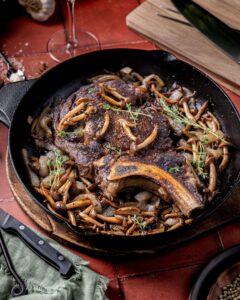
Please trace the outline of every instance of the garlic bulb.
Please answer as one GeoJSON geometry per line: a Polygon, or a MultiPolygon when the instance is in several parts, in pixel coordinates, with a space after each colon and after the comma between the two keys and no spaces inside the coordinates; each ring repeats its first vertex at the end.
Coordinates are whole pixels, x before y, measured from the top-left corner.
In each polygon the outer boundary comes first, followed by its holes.
{"type": "Polygon", "coordinates": [[[41,22],[45,21],[54,13],[55,7],[55,0],[18,0],[19,4],[25,7],[26,11],[30,14],[32,18],[36,20],[41,22]]]}

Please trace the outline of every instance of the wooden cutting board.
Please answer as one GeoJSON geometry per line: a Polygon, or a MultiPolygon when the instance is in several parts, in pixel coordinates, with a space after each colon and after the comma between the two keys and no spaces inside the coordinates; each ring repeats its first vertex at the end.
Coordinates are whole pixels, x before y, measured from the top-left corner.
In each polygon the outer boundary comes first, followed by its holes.
{"type": "MultiPolygon", "coordinates": [[[[240,66],[230,58],[214,44],[195,28],[191,26],[187,20],[178,12],[170,0],[146,0],[127,16],[127,26],[152,41],[161,48],[171,52],[179,58],[196,66],[218,82],[239,95],[240,95],[240,66]],[[169,17],[175,20],[165,19],[169,17]]],[[[240,0],[194,0],[199,4],[227,24],[233,28],[240,30],[240,0]]]]}

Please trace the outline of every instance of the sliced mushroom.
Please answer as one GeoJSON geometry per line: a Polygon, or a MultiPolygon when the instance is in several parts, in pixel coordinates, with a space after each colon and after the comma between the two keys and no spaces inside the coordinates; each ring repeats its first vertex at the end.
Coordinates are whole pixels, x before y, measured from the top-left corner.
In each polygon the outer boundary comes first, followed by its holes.
{"type": "Polygon", "coordinates": [[[74,117],[71,117],[68,122],[67,120],[66,123],[68,125],[74,125],[75,123],[80,121],[86,119],[86,117],[90,114],[95,112],[96,110],[93,106],[89,106],[83,113],[74,117]]]}
{"type": "Polygon", "coordinates": [[[201,116],[207,108],[208,106],[208,101],[205,101],[200,108],[194,118],[195,118],[195,121],[198,121],[199,120],[201,116]]]}
{"type": "Polygon", "coordinates": [[[100,92],[100,96],[105,100],[114,105],[117,106],[121,107],[125,105],[125,103],[129,101],[129,99],[128,98],[123,96],[119,93],[118,93],[116,89],[108,86],[103,83],[99,83],[100,92]],[[110,97],[109,94],[110,95],[114,97],[115,98],[110,97]],[[109,95],[107,95],[108,93],[109,95]]]}
{"type": "Polygon", "coordinates": [[[137,145],[134,145],[133,143],[132,149],[134,152],[137,151],[144,149],[146,147],[152,143],[153,143],[157,136],[158,132],[158,127],[159,126],[155,125],[151,134],[141,143],[137,145]]]}
{"type": "Polygon", "coordinates": [[[77,106],[76,106],[71,110],[62,118],[57,127],[57,131],[60,132],[65,129],[66,125],[64,124],[69,121],[71,118],[82,110],[83,110],[88,100],[87,98],[81,98],[76,101],[77,106]]]}
{"type": "Polygon", "coordinates": [[[105,112],[104,117],[104,123],[100,131],[97,132],[96,137],[98,138],[103,137],[106,132],[107,132],[110,122],[110,117],[108,112],[105,112]]]}
{"type": "Polygon", "coordinates": [[[118,208],[115,212],[115,214],[124,215],[136,215],[140,214],[140,209],[134,206],[131,207],[130,206],[126,207],[118,208]]]}
{"type": "Polygon", "coordinates": [[[86,222],[97,226],[97,227],[104,228],[104,225],[94,219],[86,214],[82,212],[79,212],[79,214],[80,218],[81,218],[86,221],[86,222]]]}
{"type": "Polygon", "coordinates": [[[49,116],[45,116],[40,120],[40,124],[41,128],[45,131],[47,138],[51,138],[52,136],[52,132],[49,126],[49,125],[52,121],[52,118],[49,116]]]}
{"type": "Polygon", "coordinates": [[[105,222],[113,224],[122,224],[122,220],[119,219],[115,217],[110,217],[99,214],[96,214],[96,218],[97,218],[102,221],[105,222]]]}
{"type": "Polygon", "coordinates": [[[219,167],[219,171],[222,172],[226,167],[228,163],[229,159],[229,153],[228,148],[227,146],[223,146],[223,158],[219,167]]]}
{"type": "Polygon", "coordinates": [[[113,80],[121,80],[119,76],[115,75],[108,75],[105,74],[101,75],[95,76],[90,79],[91,82],[105,82],[113,80]]]}
{"type": "Polygon", "coordinates": [[[134,141],[136,141],[136,136],[132,135],[134,134],[132,133],[130,128],[133,127],[135,127],[135,124],[131,123],[128,121],[124,119],[120,119],[118,120],[121,125],[123,128],[126,134],[129,138],[130,139],[134,141]]]}
{"type": "Polygon", "coordinates": [[[165,84],[161,78],[157,75],[156,74],[152,74],[144,78],[143,83],[143,85],[147,88],[149,88],[152,84],[156,84],[159,89],[163,89],[162,88],[165,84]]]}
{"type": "Polygon", "coordinates": [[[217,180],[217,175],[216,168],[214,162],[211,162],[209,168],[209,182],[207,190],[210,192],[214,192],[216,190],[217,180]]]}
{"type": "Polygon", "coordinates": [[[44,155],[40,156],[39,161],[39,175],[42,177],[47,177],[49,173],[48,162],[48,157],[46,156],[42,156],[44,155]]]}

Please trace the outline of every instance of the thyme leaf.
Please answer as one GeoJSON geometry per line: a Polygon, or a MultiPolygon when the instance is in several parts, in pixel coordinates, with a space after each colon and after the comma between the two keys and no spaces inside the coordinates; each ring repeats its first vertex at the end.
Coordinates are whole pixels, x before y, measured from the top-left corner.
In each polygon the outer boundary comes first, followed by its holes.
{"type": "Polygon", "coordinates": [[[96,87],[89,87],[87,91],[89,94],[95,93],[97,91],[96,87]]]}
{"type": "Polygon", "coordinates": [[[159,101],[164,113],[174,121],[178,124],[187,125],[189,125],[197,129],[199,129],[203,130],[204,134],[211,134],[223,142],[225,142],[224,138],[220,135],[209,128],[207,128],[204,126],[195,121],[190,119],[185,116],[178,110],[177,106],[173,105],[171,106],[167,105],[163,99],[164,98],[160,98],[159,101]]]}
{"type": "Polygon", "coordinates": [[[122,150],[123,149],[119,148],[113,146],[109,143],[103,146],[111,152],[115,152],[118,156],[121,156],[122,152],[122,150]]]}
{"type": "Polygon", "coordinates": [[[201,143],[204,145],[208,144],[209,141],[206,135],[205,134],[201,140],[201,143]]]}
{"type": "Polygon", "coordinates": [[[137,225],[141,230],[141,231],[145,231],[147,229],[148,225],[144,222],[142,218],[136,215],[135,214],[132,218],[133,223],[137,225]]]}
{"type": "Polygon", "coordinates": [[[67,132],[63,130],[59,132],[59,134],[61,137],[65,137],[67,134],[67,132]]]}
{"type": "Polygon", "coordinates": [[[111,110],[117,113],[123,112],[121,113],[126,113],[130,114],[130,117],[136,125],[136,123],[140,115],[148,117],[152,119],[152,115],[150,114],[143,113],[141,112],[141,108],[137,108],[136,110],[133,110],[131,103],[127,103],[126,105],[126,109],[122,109],[113,107],[110,105],[106,103],[104,104],[103,104],[102,108],[106,110],[111,110]]]}
{"type": "Polygon", "coordinates": [[[204,137],[201,142],[200,140],[197,144],[197,150],[195,153],[195,158],[192,162],[193,167],[195,168],[199,176],[203,178],[203,179],[207,179],[208,178],[208,174],[205,169],[205,160],[207,155],[205,149],[204,145],[208,143],[208,139],[206,135],[210,133],[211,134],[222,141],[225,141],[222,136],[221,136],[215,132],[213,132],[210,128],[206,128],[197,122],[191,120],[185,116],[180,112],[176,106],[168,106],[162,98],[159,100],[163,110],[163,112],[178,124],[189,125],[197,129],[202,129],[204,133],[204,137]]]}
{"type": "Polygon", "coordinates": [[[82,127],[80,127],[71,132],[63,131],[65,130],[60,131],[59,135],[62,137],[70,136],[76,134],[80,136],[81,137],[83,137],[85,132],[85,129],[82,127]]]}
{"type": "Polygon", "coordinates": [[[202,143],[200,142],[198,142],[197,145],[197,151],[195,152],[195,156],[196,158],[192,162],[193,167],[195,168],[199,176],[203,178],[203,179],[207,179],[208,178],[208,174],[205,170],[205,163],[206,155],[205,149],[202,143]]]}
{"type": "Polygon", "coordinates": [[[106,110],[110,110],[111,108],[111,107],[108,103],[104,103],[102,107],[102,108],[106,110]]]}
{"type": "Polygon", "coordinates": [[[63,155],[60,151],[54,151],[54,159],[50,158],[48,158],[47,163],[48,168],[49,166],[49,171],[50,183],[49,181],[50,186],[54,185],[59,183],[61,172],[62,172],[64,163],[69,160],[69,157],[67,155],[63,155]]]}
{"type": "Polygon", "coordinates": [[[170,167],[168,170],[168,172],[173,174],[174,173],[178,173],[180,171],[180,167],[178,166],[174,166],[176,167],[170,167]]]}

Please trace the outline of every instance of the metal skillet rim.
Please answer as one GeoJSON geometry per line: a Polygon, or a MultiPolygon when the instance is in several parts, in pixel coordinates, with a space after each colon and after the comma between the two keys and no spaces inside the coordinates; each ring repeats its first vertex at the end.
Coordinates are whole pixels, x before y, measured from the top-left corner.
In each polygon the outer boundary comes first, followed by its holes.
{"type": "MultiPolygon", "coordinates": [[[[173,235],[186,231],[188,231],[200,222],[203,221],[218,209],[229,197],[237,186],[240,180],[240,170],[233,183],[229,188],[229,190],[223,198],[215,204],[215,206],[210,209],[206,209],[205,213],[196,218],[191,224],[179,228],[175,230],[161,233],[150,234],[133,236],[117,235],[102,233],[101,234],[88,231],[82,230],[72,225],[68,222],[58,217],[53,213],[37,199],[27,187],[24,182],[21,178],[18,172],[13,160],[11,151],[11,147],[9,147],[10,160],[19,180],[23,184],[24,188],[31,197],[35,203],[36,203],[55,219],[59,222],[66,224],[67,226],[77,234],[86,237],[99,237],[103,236],[111,238],[111,237],[120,239],[122,238],[134,241],[142,237],[147,238],[155,237],[160,235],[161,237],[173,235]]],[[[55,70],[63,64],[69,61],[73,61],[78,59],[78,57],[90,56],[100,52],[111,53],[115,51],[138,52],[147,52],[154,56],[155,53],[162,53],[167,56],[170,56],[174,58],[174,60],[179,61],[199,73],[204,77],[217,89],[222,93],[235,113],[238,118],[240,123],[240,115],[234,104],[230,98],[220,86],[206,74],[197,68],[188,63],[187,63],[182,60],[177,58],[172,54],[166,51],[158,50],[126,49],[128,48],[116,48],[114,49],[109,49],[91,52],[72,58],[57,65],[42,75],[30,88],[24,96],[25,97],[33,89],[37,82],[43,78],[47,77],[49,73],[51,73],[52,69],[56,69],[55,70]]],[[[8,145],[11,146],[10,136],[13,129],[12,128],[12,121],[9,128],[8,141],[8,145]]],[[[21,100],[14,111],[13,118],[14,119],[22,100],[21,100]]]]}

